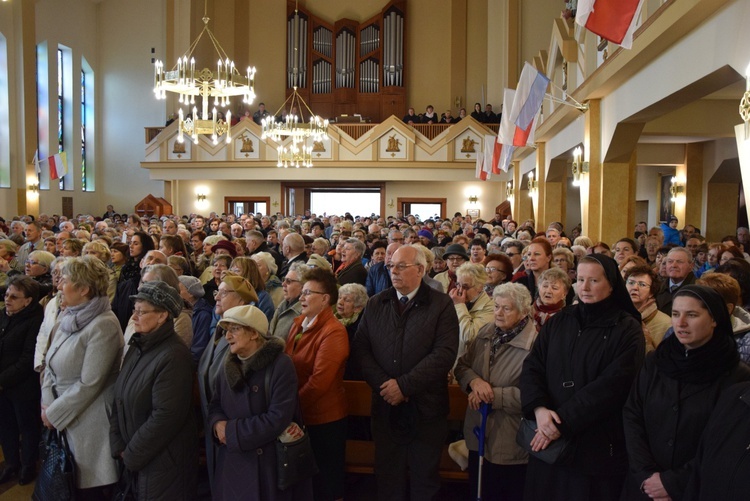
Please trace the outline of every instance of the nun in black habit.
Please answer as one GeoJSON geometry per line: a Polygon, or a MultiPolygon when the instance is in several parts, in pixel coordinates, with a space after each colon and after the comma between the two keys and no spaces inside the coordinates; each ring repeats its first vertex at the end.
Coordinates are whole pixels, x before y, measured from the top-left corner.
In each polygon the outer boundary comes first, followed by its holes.
{"type": "Polygon", "coordinates": [[[720,295],[711,288],[698,285],[689,285],[676,292],[672,307],[672,323],[675,334],[665,339],[653,353],[649,354],[636,380],[624,409],[624,421],[629,462],[629,471],[622,499],[631,500],[645,500],[668,497],[675,501],[685,497],[701,435],[722,392],[732,384],[750,380],[750,368],[741,363],[734,339],[727,306],[720,295]]]}
{"type": "Polygon", "coordinates": [[[627,470],[627,460],[622,420],[622,409],[633,381],[643,361],[645,344],[640,315],[633,305],[614,260],[604,255],[594,254],[582,258],[578,266],[577,293],[581,302],[565,308],[544,325],[523,367],[520,384],[523,416],[537,421],[537,432],[531,443],[532,448],[545,449],[552,441],[563,438],[571,442],[572,451],[563,464],[548,464],[531,456],[528,464],[525,493],[526,500],[568,500],[587,501],[615,500],[619,498],[627,470]]]}

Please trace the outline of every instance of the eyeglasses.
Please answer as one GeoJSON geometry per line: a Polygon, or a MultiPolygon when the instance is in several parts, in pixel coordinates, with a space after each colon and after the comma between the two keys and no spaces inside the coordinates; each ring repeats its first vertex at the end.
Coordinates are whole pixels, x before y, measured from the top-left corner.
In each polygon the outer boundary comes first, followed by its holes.
{"type": "Polygon", "coordinates": [[[499,268],[495,267],[486,267],[485,270],[488,273],[499,272],[503,274],[505,274],[505,272],[499,268]]]}
{"type": "Polygon", "coordinates": [[[223,290],[218,290],[213,292],[213,295],[214,299],[222,298],[227,296],[227,295],[232,292],[236,292],[234,290],[230,290],[227,289],[223,290]]]}
{"type": "Polygon", "coordinates": [[[451,256],[444,259],[447,261],[465,261],[465,258],[461,256],[451,256]]]}
{"type": "Polygon", "coordinates": [[[418,266],[418,264],[399,263],[395,265],[391,263],[385,266],[388,271],[391,271],[395,269],[400,272],[402,272],[408,268],[414,266],[418,266]]]}
{"type": "Polygon", "coordinates": [[[636,286],[639,288],[649,288],[652,286],[642,281],[638,281],[630,279],[626,280],[626,285],[633,287],[636,286]]]}
{"type": "Polygon", "coordinates": [[[522,253],[516,252],[517,253],[506,252],[506,253],[508,257],[512,257],[520,255],[522,253]]]}
{"type": "Polygon", "coordinates": [[[301,280],[297,280],[286,278],[282,281],[282,284],[287,285],[289,285],[293,283],[299,283],[300,281],[301,280]]]}
{"type": "Polygon", "coordinates": [[[155,312],[157,310],[144,310],[134,309],[133,311],[133,315],[136,316],[140,317],[147,314],[155,312]]]}
{"type": "Polygon", "coordinates": [[[43,264],[37,261],[35,261],[31,259],[27,259],[24,263],[31,266],[36,265],[42,265],[43,267],[43,264]]]}
{"type": "Polygon", "coordinates": [[[301,292],[301,296],[308,296],[312,294],[317,294],[324,295],[328,293],[324,292],[310,290],[302,290],[301,292]]]}
{"type": "Polygon", "coordinates": [[[463,289],[469,289],[473,288],[473,285],[464,283],[457,282],[456,285],[458,288],[463,289]]]}

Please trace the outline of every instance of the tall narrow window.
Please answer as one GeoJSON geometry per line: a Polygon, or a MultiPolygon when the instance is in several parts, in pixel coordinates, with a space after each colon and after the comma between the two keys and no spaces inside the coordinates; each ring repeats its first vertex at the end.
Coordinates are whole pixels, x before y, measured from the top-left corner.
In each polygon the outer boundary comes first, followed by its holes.
{"type": "MultiPolygon", "coordinates": [[[[57,108],[58,128],[58,152],[64,151],[63,122],[64,103],[63,98],[63,50],[58,48],[57,82],[58,110],[57,108]]],[[[59,177],[59,186],[60,190],[64,190],[64,176],[59,177]]]]}
{"type": "Polygon", "coordinates": [[[10,143],[9,88],[8,55],[6,37],[0,32],[0,188],[8,188],[11,186],[10,181],[10,143]]]}
{"type": "Polygon", "coordinates": [[[81,69],[81,83],[80,87],[81,95],[81,162],[82,184],[82,191],[87,191],[86,154],[86,116],[87,112],[86,99],[86,77],[85,72],[81,69]]]}

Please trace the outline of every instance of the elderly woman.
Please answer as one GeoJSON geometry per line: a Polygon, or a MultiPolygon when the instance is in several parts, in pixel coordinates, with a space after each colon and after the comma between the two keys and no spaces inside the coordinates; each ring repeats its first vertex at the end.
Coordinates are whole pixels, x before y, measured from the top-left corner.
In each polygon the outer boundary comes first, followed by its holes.
{"type": "Polygon", "coordinates": [[[270,296],[275,308],[280,304],[283,299],[283,291],[281,281],[276,274],[278,270],[274,257],[268,252],[259,252],[250,256],[256,264],[261,277],[264,282],[264,289],[270,296]]]}
{"type": "Polygon", "coordinates": [[[197,433],[192,406],[193,367],[190,352],[174,331],[174,320],[182,311],[182,301],[178,291],[163,282],[144,282],[132,298],[135,303],[133,312],[136,332],[130,340],[131,345],[115,384],[114,401],[110,417],[110,446],[113,457],[121,458],[125,468],[131,476],[137,499],[186,499],[194,497],[197,468],[197,433]]]}
{"type": "Polygon", "coordinates": [[[622,499],[682,499],[687,493],[688,484],[701,435],[722,392],[733,384],[750,380],[750,369],[740,361],[732,335],[731,321],[725,302],[717,292],[707,286],[689,285],[680,289],[675,295],[672,307],[672,325],[676,333],[663,341],[652,355],[648,357],[634,384],[624,410],[625,431],[630,469],[622,499]]]}
{"type": "Polygon", "coordinates": [[[259,268],[255,261],[250,257],[241,256],[233,259],[230,267],[230,271],[248,280],[258,295],[258,300],[256,306],[263,311],[269,321],[273,316],[275,309],[273,302],[269,293],[265,289],[265,282],[261,275],[259,268]]]}
{"type": "Polygon", "coordinates": [[[226,255],[214,255],[211,261],[211,267],[206,268],[206,272],[210,272],[211,277],[208,281],[204,282],[204,296],[212,307],[215,305],[214,295],[218,289],[224,275],[229,269],[233,260],[232,256],[226,255]]]}
{"type": "Polygon", "coordinates": [[[470,499],[477,499],[478,461],[478,441],[472,430],[480,424],[481,416],[478,410],[482,403],[490,404],[492,408],[488,422],[482,476],[483,486],[482,499],[522,499],[528,454],[514,442],[521,418],[520,392],[519,385],[522,365],[538,335],[531,314],[531,296],[523,285],[506,283],[498,286],[493,293],[494,323],[490,323],[481,328],[455,367],[454,372],[459,384],[469,395],[469,402],[464,421],[464,434],[469,451],[470,499]]]}
{"type": "MultiPolygon", "coordinates": [[[[103,243],[99,241],[92,241],[94,242],[89,242],[84,245],[82,253],[84,255],[91,255],[97,258],[106,265],[110,263],[112,254],[109,248],[103,243]]],[[[109,268],[109,281],[107,295],[112,303],[116,292],[116,281],[114,268],[109,268]]]]}
{"type": "Polygon", "coordinates": [[[290,268],[285,278],[282,282],[283,298],[282,302],[278,306],[270,323],[269,329],[270,333],[286,342],[290,330],[294,319],[300,315],[302,307],[299,301],[302,288],[302,279],[304,275],[309,269],[307,265],[301,262],[294,262],[290,268]]]}
{"type": "Polygon", "coordinates": [[[107,292],[109,281],[108,268],[97,257],[70,258],[62,262],[60,284],[66,307],[59,315],[54,337],[47,353],[42,385],[42,420],[49,429],[65,430],[77,467],[77,487],[85,499],[104,495],[104,488],[116,482],[119,476],[119,468],[105,445],[109,438],[108,416],[114,398],[114,383],[118,375],[124,338],[118,321],[111,309],[107,292]]]}
{"type": "Polygon", "coordinates": [[[660,344],[671,324],[671,320],[668,315],[658,310],[656,302],[656,295],[660,288],[661,282],[655,271],[646,264],[629,268],[624,275],[626,287],[635,307],[641,314],[644,330],[647,351],[652,351],[660,344]]]}
{"type": "Polygon", "coordinates": [[[315,459],[320,471],[313,479],[315,498],[329,500],[342,499],[344,492],[344,466],[347,425],[347,401],[344,393],[343,378],[346,361],[349,355],[349,343],[346,329],[334,316],[332,307],[338,300],[337,279],[329,272],[316,268],[306,273],[300,299],[302,308],[300,316],[294,320],[286,344],[285,352],[291,356],[297,373],[300,407],[310,437],[315,459]]]}
{"type": "Polygon", "coordinates": [[[491,297],[496,287],[501,284],[510,281],[513,274],[513,266],[511,261],[506,255],[497,253],[487,255],[484,260],[485,271],[487,274],[487,280],[484,286],[484,291],[491,297]]]}
{"type": "MultiPolygon", "coordinates": [[[[368,300],[367,292],[364,286],[357,284],[346,284],[339,289],[339,296],[335,308],[334,315],[342,324],[346,329],[350,345],[351,344],[359,324],[360,316],[368,300]]],[[[349,380],[363,380],[362,376],[358,368],[353,366],[353,360],[350,358],[347,362],[344,375],[344,379],[349,380]]]]}
{"type": "Polygon", "coordinates": [[[40,285],[39,298],[40,302],[44,308],[54,293],[54,288],[51,273],[51,265],[55,258],[54,254],[41,250],[39,251],[32,251],[28,256],[25,263],[25,274],[35,280],[40,285]]]}
{"type": "Polygon", "coordinates": [[[576,280],[576,265],[575,267],[576,257],[572,250],[562,247],[564,248],[557,248],[553,249],[552,260],[553,265],[561,269],[567,273],[571,282],[576,280]]]}
{"type": "MultiPolygon", "coordinates": [[[[247,280],[228,271],[224,276],[216,295],[216,302],[214,310],[215,316],[210,330],[208,342],[201,356],[198,366],[198,382],[201,401],[201,409],[204,423],[207,423],[208,411],[208,405],[211,401],[218,376],[223,370],[223,361],[228,350],[228,343],[224,336],[224,329],[218,325],[216,318],[220,319],[225,312],[231,308],[256,303],[258,299],[256,292],[247,280]]],[[[212,436],[212,430],[206,428],[205,439],[209,483],[213,486],[215,460],[217,451],[212,436]]]]}
{"type": "Polygon", "coordinates": [[[268,320],[259,309],[253,306],[239,306],[227,310],[219,324],[229,345],[229,352],[224,359],[224,367],[217,380],[216,391],[209,407],[209,426],[218,445],[217,471],[212,490],[214,500],[277,500],[310,499],[311,485],[309,480],[301,483],[286,491],[277,489],[276,439],[292,423],[298,403],[296,375],[292,361],[284,352],[284,342],[268,333],[268,320]]]}
{"type": "Polygon", "coordinates": [[[533,239],[531,243],[525,250],[526,253],[524,262],[525,270],[514,275],[512,279],[513,283],[520,283],[528,289],[533,299],[537,297],[539,278],[544,271],[550,268],[552,260],[552,248],[545,237],[538,237],[533,239]]]}
{"type": "Polygon", "coordinates": [[[0,485],[17,477],[20,485],[30,484],[36,474],[36,466],[40,436],[39,403],[40,388],[38,375],[34,372],[33,361],[36,338],[43,319],[44,311],[38,300],[40,285],[30,277],[22,275],[16,275],[9,278],[6,291],[4,295],[5,305],[0,312],[0,444],[6,465],[0,476],[0,485]]]}
{"type": "Polygon", "coordinates": [[[622,408],[645,353],[645,349],[639,314],[629,297],[616,263],[612,258],[597,253],[580,259],[577,272],[579,302],[564,309],[545,324],[524,364],[520,384],[523,415],[526,419],[535,420],[537,432],[528,447],[532,452],[527,470],[525,500],[618,500],[627,469],[627,459],[623,437],[622,408]],[[571,441],[573,446],[565,464],[548,464],[534,457],[532,453],[546,448],[554,441],[562,438],[571,441]]]}
{"type": "Polygon", "coordinates": [[[18,250],[18,245],[10,239],[0,239],[0,292],[4,292],[6,288],[9,275],[12,275],[11,271],[16,271],[19,266],[16,258],[16,254],[18,250]]]}
{"type": "Polygon", "coordinates": [[[121,269],[114,300],[112,302],[112,309],[120,322],[121,328],[124,331],[131,316],[133,308],[133,304],[128,297],[137,291],[140,280],[140,261],[146,255],[148,251],[154,250],[154,242],[146,233],[140,232],[135,232],[130,239],[129,248],[129,258],[125,265],[121,269]]]}
{"type": "Polygon", "coordinates": [[[61,286],[62,270],[62,264],[67,260],[72,258],[58,257],[51,263],[51,272],[54,290],[57,291],[45,307],[44,314],[44,319],[37,336],[34,360],[34,370],[41,373],[46,363],[46,355],[49,345],[49,336],[57,320],[58,315],[65,309],[65,304],[61,286]]]}
{"type": "Polygon", "coordinates": [[[478,331],[485,325],[491,322],[493,317],[493,302],[484,290],[488,276],[482,264],[465,263],[456,269],[456,288],[450,291],[449,295],[453,301],[459,322],[459,335],[458,358],[464,353],[469,344],[476,336],[478,331]]]}
{"type": "Polygon", "coordinates": [[[189,346],[192,354],[194,363],[197,365],[204,350],[208,343],[213,316],[213,309],[204,297],[205,292],[198,278],[186,275],[178,276],[179,284],[179,291],[186,307],[190,311],[193,337],[189,346]]]}
{"type": "Polygon", "coordinates": [[[561,311],[566,304],[566,297],[571,287],[571,282],[567,273],[562,269],[555,267],[547,270],[540,275],[539,293],[533,305],[533,319],[538,333],[544,324],[553,316],[561,311]]]}

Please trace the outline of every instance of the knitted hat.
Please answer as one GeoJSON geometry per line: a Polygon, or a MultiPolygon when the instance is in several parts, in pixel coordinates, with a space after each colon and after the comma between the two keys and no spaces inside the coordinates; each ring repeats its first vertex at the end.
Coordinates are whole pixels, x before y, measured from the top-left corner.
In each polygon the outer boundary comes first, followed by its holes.
{"type": "Polygon", "coordinates": [[[434,237],[433,233],[429,230],[427,229],[423,229],[418,232],[418,236],[426,238],[431,241],[434,237]]]}
{"type": "Polygon", "coordinates": [[[245,303],[258,302],[258,298],[257,293],[249,281],[242,277],[228,272],[221,281],[227,285],[229,289],[239,294],[245,303]]]}
{"type": "Polygon", "coordinates": [[[332,267],[331,264],[322,257],[316,254],[311,254],[306,264],[309,267],[315,267],[323,269],[331,272],[332,267]]]}
{"type": "Polygon", "coordinates": [[[183,301],[178,291],[164,282],[158,281],[146,282],[141,284],[136,295],[131,295],[129,299],[133,301],[142,300],[148,302],[157,307],[166,310],[174,318],[178,317],[182,310],[183,305],[183,301]]]}
{"type": "Polygon", "coordinates": [[[212,252],[215,254],[218,250],[223,249],[227,251],[232,258],[235,258],[237,254],[237,250],[234,244],[227,240],[221,240],[212,246],[212,252]]]}
{"type": "Polygon", "coordinates": [[[205,295],[205,291],[199,279],[195,277],[188,275],[180,275],[178,279],[191,295],[196,298],[201,298],[205,295]]]}
{"type": "Polygon", "coordinates": [[[254,306],[250,305],[244,305],[231,308],[224,312],[222,319],[217,324],[226,330],[230,324],[236,324],[251,328],[265,338],[273,337],[267,335],[268,331],[269,323],[266,316],[261,310],[254,306]]]}

